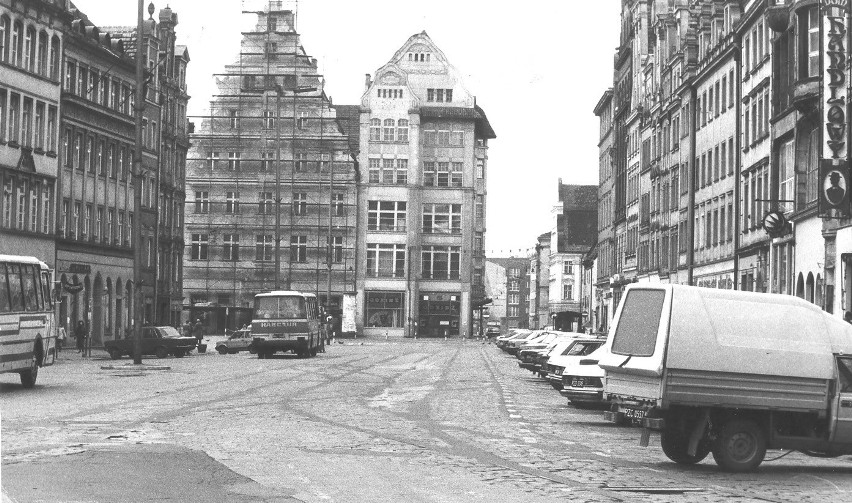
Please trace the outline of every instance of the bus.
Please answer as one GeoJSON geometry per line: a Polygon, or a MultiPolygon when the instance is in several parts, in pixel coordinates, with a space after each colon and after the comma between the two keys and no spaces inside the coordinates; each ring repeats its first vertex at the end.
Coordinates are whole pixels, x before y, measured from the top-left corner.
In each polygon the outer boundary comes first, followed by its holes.
{"type": "Polygon", "coordinates": [[[314,356],[323,348],[324,342],[320,332],[321,320],[316,295],[294,291],[272,291],[272,292],[257,294],[254,299],[251,329],[253,340],[252,345],[259,358],[267,358],[278,351],[291,351],[300,357],[314,356]]]}
{"type": "Polygon", "coordinates": [[[51,272],[45,263],[33,257],[9,255],[0,255],[0,373],[19,372],[22,385],[26,388],[34,388],[40,367],[53,365],[56,354],[56,329],[53,299],[51,293],[51,272]]]}

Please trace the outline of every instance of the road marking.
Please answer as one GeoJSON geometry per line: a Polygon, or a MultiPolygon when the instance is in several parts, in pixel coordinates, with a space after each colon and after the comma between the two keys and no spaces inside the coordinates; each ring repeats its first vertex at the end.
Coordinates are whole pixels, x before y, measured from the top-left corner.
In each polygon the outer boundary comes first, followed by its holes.
{"type": "Polygon", "coordinates": [[[514,419],[516,418],[520,418],[523,416],[516,414],[510,414],[509,417],[514,419]]]}
{"type": "Polygon", "coordinates": [[[524,442],[532,444],[533,443],[537,443],[537,439],[533,437],[523,437],[524,442]]]}

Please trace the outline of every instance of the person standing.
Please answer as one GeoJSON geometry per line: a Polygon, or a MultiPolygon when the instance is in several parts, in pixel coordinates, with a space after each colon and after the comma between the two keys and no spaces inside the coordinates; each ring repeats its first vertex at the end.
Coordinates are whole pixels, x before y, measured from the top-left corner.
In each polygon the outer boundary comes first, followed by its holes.
{"type": "Polygon", "coordinates": [[[83,353],[85,349],[86,329],[85,324],[81,319],[75,328],[74,334],[76,341],[76,347],[79,353],[83,353]]]}
{"type": "Polygon", "coordinates": [[[57,357],[65,342],[67,335],[64,326],[60,325],[57,332],[57,338],[56,347],[57,357]]]}
{"type": "Polygon", "coordinates": [[[202,342],[203,338],[203,326],[200,319],[198,319],[193,327],[193,334],[197,341],[197,345],[200,346],[202,342]]]}

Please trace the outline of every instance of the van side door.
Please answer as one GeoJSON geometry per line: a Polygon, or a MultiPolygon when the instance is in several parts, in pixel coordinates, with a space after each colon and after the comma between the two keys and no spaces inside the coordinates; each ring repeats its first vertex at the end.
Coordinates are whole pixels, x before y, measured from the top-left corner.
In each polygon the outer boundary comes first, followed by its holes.
{"type": "Polygon", "coordinates": [[[836,360],[838,373],[837,394],[835,398],[835,420],[834,431],[832,437],[832,441],[842,443],[852,443],[852,357],[837,357],[836,360]]]}

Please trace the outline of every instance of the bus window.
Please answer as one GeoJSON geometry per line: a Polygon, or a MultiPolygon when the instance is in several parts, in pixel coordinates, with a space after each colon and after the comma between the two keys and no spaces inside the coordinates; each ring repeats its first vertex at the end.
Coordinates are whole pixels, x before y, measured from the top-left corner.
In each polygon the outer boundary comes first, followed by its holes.
{"type": "Polygon", "coordinates": [[[50,274],[48,271],[42,271],[41,275],[43,296],[45,301],[45,307],[53,307],[53,301],[51,293],[51,289],[50,274]]]}
{"type": "Polygon", "coordinates": [[[22,281],[24,296],[26,303],[25,307],[27,311],[37,311],[40,309],[36,287],[33,274],[33,266],[27,264],[22,266],[22,281]]]}
{"type": "Polygon", "coordinates": [[[306,317],[306,310],[304,298],[292,296],[286,297],[259,297],[255,299],[255,319],[297,319],[306,317]]]}
{"type": "Polygon", "coordinates": [[[0,313],[7,312],[11,310],[9,293],[8,288],[8,282],[5,263],[0,263],[0,313]]]}
{"type": "Polygon", "coordinates": [[[21,281],[20,266],[16,264],[7,264],[8,279],[11,310],[13,311],[24,311],[24,300],[21,285],[21,281]]]}

